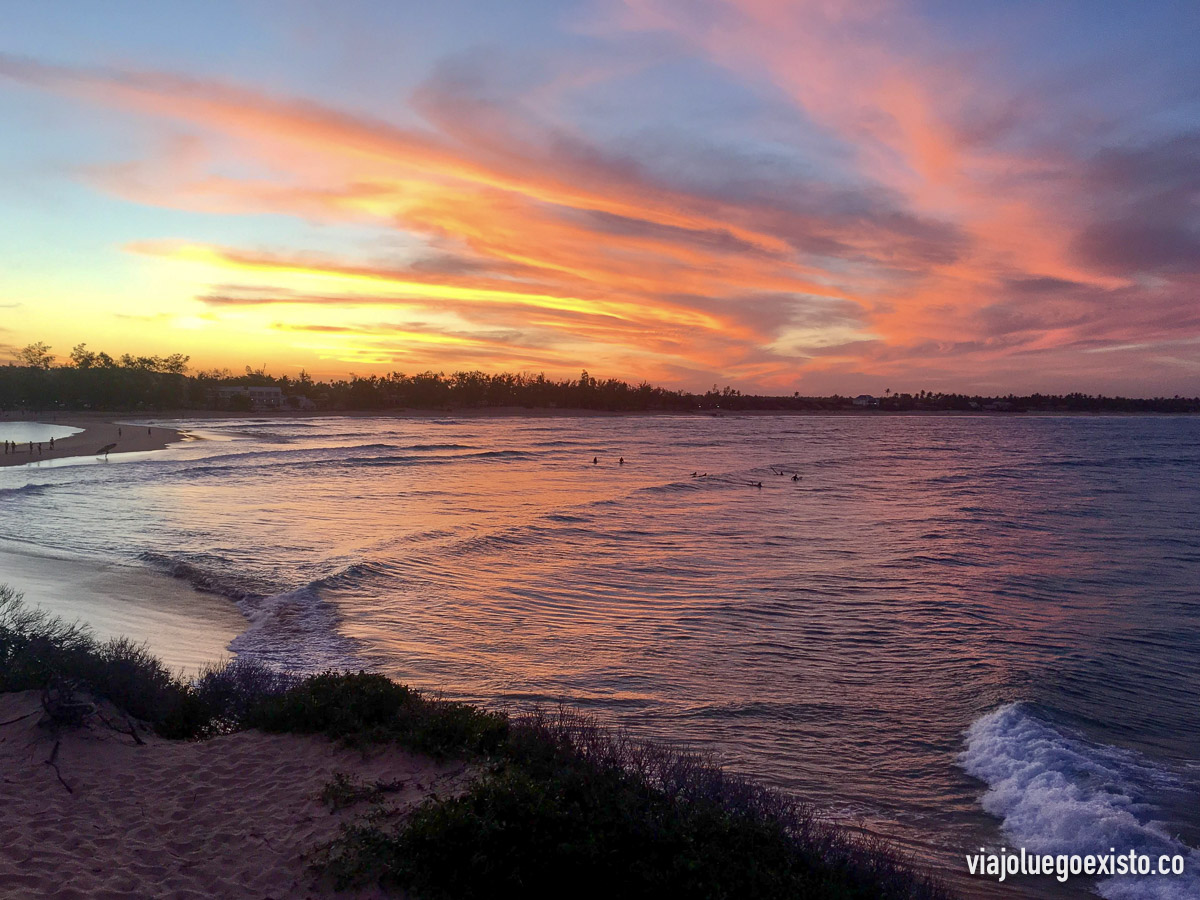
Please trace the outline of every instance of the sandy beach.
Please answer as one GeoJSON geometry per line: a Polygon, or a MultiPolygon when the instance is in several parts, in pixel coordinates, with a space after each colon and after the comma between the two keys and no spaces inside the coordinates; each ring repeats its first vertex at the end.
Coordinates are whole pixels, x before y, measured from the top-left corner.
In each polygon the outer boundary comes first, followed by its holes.
{"type": "Polygon", "coordinates": [[[79,433],[56,440],[52,450],[48,441],[33,444],[32,449],[27,442],[17,444],[14,452],[0,454],[0,466],[13,466],[48,460],[97,456],[100,449],[112,443],[111,454],[162,450],[171,444],[184,439],[184,434],[176,429],[156,426],[131,425],[109,414],[70,413],[37,416],[29,415],[11,421],[33,421],[84,429],[79,433]]]}
{"type": "Polygon", "coordinates": [[[154,652],[172,670],[191,674],[229,658],[228,644],[247,627],[247,621],[233,602],[223,596],[197,591],[189,583],[153,569],[23,550],[0,548],[0,582],[21,593],[28,604],[42,607],[68,621],[85,621],[99,640],[122,637],[153,646],[154,652]]]}
{"type": "MultiPolygon", "coordinates": [[[[361,804],[335,813],[320,799],[322,789],[340,771],[365,781],[404,782],[398,791],[387,795],[388,806],[405,813],[436,791],[443,796],[465,783],[469,773],[463,763],[441,763],[391,747],[364,752],[341,747],[322,737],[244,732],[200,742],[168,741],[142,730],[143,745],[93,718],[85,727],[54,732],[40,724],[43,713],[38,692],[0,694],[0,898],[48,897],[67,898],[169,897],[174,898],[290,898],[330,896],[308,869],[308,853],[337,834],[341,823],[364,811],[361,804]],[[47,764],[58,742],[55,765],[47,764]]],[[[102,711],[110,721],[125,721],[115,710],[102,711]]],[[[349,894],[360,898],[382,896],[375,890],[349,894]]]]}

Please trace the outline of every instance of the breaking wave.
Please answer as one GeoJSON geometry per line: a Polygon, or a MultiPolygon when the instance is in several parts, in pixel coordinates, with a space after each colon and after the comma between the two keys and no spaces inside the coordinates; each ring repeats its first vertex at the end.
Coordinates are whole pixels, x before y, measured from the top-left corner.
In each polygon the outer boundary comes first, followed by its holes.
{"type": "Polygon", "coordinates": [[[1183,876],[1131,876],[1106,878],[1097,883],[1098,893],[1111,900],[1183,900],[1200,896],[1200,853],[1169,833],[1148,798],[1152,792],[1184,789],[1174,774],[1152,765],[1136,753],[1070,736],[1037,716],[1029,703],[1011,703],[986,714],[970,726],[959,762],[965,771],[989,785],[981,801],[983,809],[1002,820],[1003,829],[1013,843],[1038,854],[1108,854],[1113,847],[1118,854],[1132,850],[1152,857],[1182,855],[1187,864],[1183,876]]]}
{"type": "Polygon", "coordinates": [[[230,649],[236,653],[287,671],[310,672],[328,668],[357,668],[363,664],[356,652],[357,643],[338,632],[339,618],[336,607],[321,597],[322,590],[357,584],[381,574],[378,567],[370,563],[355,563],[292,590],[272,590],[266,581],[243,574],[220,570],[229,566],[221,557],[212,555],[201,561],[148,551],[139,555],[142,561],[205,592],[218,594],[233,601],[249,622],[247,629],[230,643],[230,649]]]}

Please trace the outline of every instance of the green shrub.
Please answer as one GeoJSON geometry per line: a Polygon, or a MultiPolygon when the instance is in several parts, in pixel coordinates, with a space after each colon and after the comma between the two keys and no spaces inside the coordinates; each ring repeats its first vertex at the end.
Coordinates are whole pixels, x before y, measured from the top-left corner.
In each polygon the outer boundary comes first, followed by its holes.
{"type": "Polygon", "coordinates": [[[84,656],[77,671],[78,678],[92,693],[105,698],[135,718],[154,723],[159,722],[181,703],[189,692],[187,686],[176,679],[144,646],[135,644],[126,639],[115,639],[98,646],[95,651],[84,656]]]}
{"type": "Polygon", "coordinates": [[[940,883],[914,870],[879,841],[858,837],[822,821],[793,799],[721,769],[700,756],[632,739],[562,709],[555,715],[536,714],[512,723],[491,769],[458,797],[431,797],[409,819],[397,822],[375,814],[350,825],[317,855],[316,866],[339,888],[377,882],[397,886],[425,899],[489,897],[518,891],[529,896],[558,896],[568,884],[572,895],[583,897],[821,898],[937,900],[951,896],[940,883]]]}
{"type": "Polygon", "coordinates": [[[693,805],[674,802],[637,777],[582,765],[561,767],[553,776],[535,775],[514,764],[476,781],[462,797],[429,800],[399,827],[384,821],[362,821],[350,826],[324,852],[318,863],[339,889],[378,881],[403,888],[426,900],[470,900],[518,890],[529,896],[559,896],[567,884],[573,896],[584,898],[660,898],[664,897],[739,898],[823,898],[936,897],[937,893],[913,888],[886,893],[867,869],[824,858],[817,850],[797,845],[781,822],[737,813],[710,801],[693,805]]]}
{"type": "Polygon", "coordinates": [[[429,699],[385,677],[361,672],[357,673],[326,672],[306,678],[279,695],[266,697],[247,713],[246,724],[269,731],[317,733],[354,742],[393,741],[415,751],[441,756],[470,756],[495,752],[507,731],[506,718],[468,705],[429,699]]]}
{"type": "Polygon", "coordinates": [[[368,735],[386,730],[398,717],[410,694],[408,689],[383,676],[360,672],[355,674],[328,671],[310,677],[277,696],[266,698],[250,711],[249,724],[269,731],[284,732],[323,733],[334,738],[368,735]]]}
{"type": "Polygon", "coordinates": [[[321,798],[334,812],[364,802],[380,802],[385,795],[402,790],[406,783],[403,779],[386,782],[379,780],[367,784],[360,779],[342,772],[336,772],[332,781],[328,783],[322,791],[321,798]]]}
{"type": "Polygon", "coordinates": [[[39,609],[27,607],[18,593],[6,586],[0,584],[0,691],[16,691],[42,688],[57,676],[80,666],[96,651],[96,644],[87,627],[78,623],[70,624],[39,609]]]}

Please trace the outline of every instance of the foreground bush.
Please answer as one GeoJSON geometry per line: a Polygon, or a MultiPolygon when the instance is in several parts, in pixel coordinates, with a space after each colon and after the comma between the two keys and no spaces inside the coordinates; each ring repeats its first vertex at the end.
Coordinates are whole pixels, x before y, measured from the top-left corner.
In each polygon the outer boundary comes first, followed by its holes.
{"type": "Polygon", "coordinates": [[[110,702],[132,716],[152,725],[159,734],[171,738],[198,738],[243,727],[242,722],[266,697],[285,690],[293,680],[253,663],[238,661],[209,669],[191,683],[177,677],[143,647],[123,638],[98,643],[85,625],[71,624],[24,604],[20,595],[0,584],[0,692],[54,688],[82,691],[110,702]]]}
{"type": "Polygon", "coordinates": [[[379,674],[326,672],[303,679],[284,692],[265,697],[243,717],[247,725],[269,731],[317,733],[358,743],[390,741],[429,755],[459,757],[495,753],[508,733],[506,718],[468,705],[429,699],[379,674]]]}
{"type": "Polygon", "coordinates": [[[500,885],[535,897],[561,895],[568,884],[570,895],[583,898],[862,898],[949,898],[941,884],[914,871],[877,843],[822,822],[794,801],[751,781],[732,776],[698,756],[631,739],[562,710],[556,715],[536,714],[511,724],[509,735],[489,770],[458,797],[431,799],[400,824],[377,810],[351,825],[319,854],[317,865],[340,888],[381,881],[433,900],[495,897],[500,885]]]}
{"type": "Polygon", "coordinates": [[[24,604],[19,594],[0,584],[0,692],[65,687],[107,700],[127,713],[153,726],[161,736],[176,739],[195,739],[252,727],[275,732],[318,733],[357,743],[389,741],[430,755],[464,757],[495,752],[508,732],[505,717],[466,705],[431,699],[377,674],[328,672],[303,678],[279,673],[257,663],[239,660],[208,669],[191,681],[177,677],[143,647],[122,638],[98,643],[85,626],[70,624],[24,604]]]}
{"type": "MultiPolygon", "coordinates": [[[[790,798],[720,769],[701,757],[629,738],[569,712],[512,718],[470,706],[428,698],[377,674],[327,672],[300,679],[240,660],[204,672],[191,682],[176,677],[142,647],[121,639],[98,644],[87,630],[25,606],[16,593],[0,585],[0,692],[48,688],[84,692],[107,700],[172,738],[199,738],[249,727],[281,732],[317,733],[353,743],[392,742],[414,751],[476,761],[482,772],[458,797],[431,797],[410,818],[399,820],[380,804],[320,851],[315,865],[339,887],[375,882],[400,887],[429,900],[523,895],[592,898],[812,898],[940,900],[951,896],[939,883],[919,874],[879,845],[822,822],[790,798]]],[[[327,789],[326,799],[338,806],[383,799],[396,785],[356,785],[344,775],[327,789]]]]}

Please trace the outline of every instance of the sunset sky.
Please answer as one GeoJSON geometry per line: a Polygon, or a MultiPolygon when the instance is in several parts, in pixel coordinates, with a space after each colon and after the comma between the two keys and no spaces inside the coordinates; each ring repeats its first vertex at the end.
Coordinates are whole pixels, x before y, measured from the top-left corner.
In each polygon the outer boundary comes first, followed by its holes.
{"type": "Polygon", "coordinates": [[[937,390],[1200,395],[1200,2],[889,2],[885,0],[626,0],[478,2],[20,2],[4,0],[0,47],[0,361],[28,342],[44,339],[62,359],[76,342],[113,353],[190,353],[194,368],[264,366],[278,375],[472,369],[591,374],[697,389],[729,383],[746,390],[810,394],[937,390]]]}

